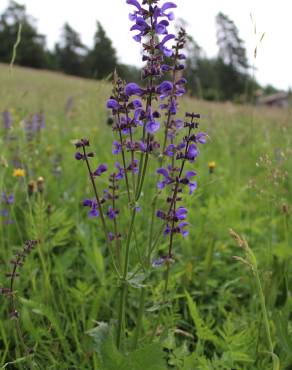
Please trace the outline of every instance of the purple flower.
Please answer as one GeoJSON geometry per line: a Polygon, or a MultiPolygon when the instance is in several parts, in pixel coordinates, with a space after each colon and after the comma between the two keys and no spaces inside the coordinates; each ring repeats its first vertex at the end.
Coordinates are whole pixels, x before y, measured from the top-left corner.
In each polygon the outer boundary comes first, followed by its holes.
{"type": "Polygon", "coordinates": [[[133,95],[142,96],[144,92],[145,91],[141,88],[135,83],[130,83],[126,85],[125,90],[126,95],[131,96],[133,95]]]}
{"type": "Polygon", "coordinates": [[[138,141],[139,147],[142,152],[146,152],[147,150],[147,146],[143,141],[139,141],[139,143],[138,141]]]}
{"type": "Polygon", "coordinates": [[[158,44],[157,48],[161,50],[165,56],[170,57],[174,54],[173,53],[172,50],[167,48],[165,45],[166,42],[170,40],[175,38],[175,36],[171,34],[169,34],[165,36],[162,41],[158,44]]]}
{"type": "Polygon", "coordinates": [[[135,110],[138,108],[142,108],[142,102],[138,99],[134,99],[131,103],[131,104],[135,110]]]}
{"type": "Polygon", "coordinates": [[[156,88],[157,93],[161,94],[160,99],[164,99],[165,97],[169,96],[173,89],[173,84],[169,81],[164,81],[156,88]]]}
{"type": "Polygon", "coordinates": [[[199,155],[199,151],[198,151],[196,146],[195,144],[191,144],[188,149],[188,151],[186,157],[186,158],[192,162],[193,162],[198,155],[199,155]]]}
{"type": "Polygon", "coordinates": [[[194,171],[187,171],[185,176],[187,176],[185,177],[189,180],[193,177],[197,175],[198,174],[194,171]]]}
{"type": "Polygon", "coordinates": [[[94,218],[99,216],[99,212],[98,212],[96,203],[95,202],[92,206],[91,210],[89,211],[88,216],[90,218],[94,218]]]}
{"type": "Polygon", "coordinates": [[[183,128],[184,127],[184,123],[183,120],[179,119],[175,119],[177,120],[174,120],[174,123],[177,130],[179,130],[183,128]]]}
{"type": "Polygon", "coordinates": [[[157,173],[163,176],[164,176],[164,180],[157,183],[157,187],[160,189],[163,189],[166,185],[170,184],[174,181],[173,180],[169,175],[169,172],[164,168],[159,168],[157,171],[157,173]]]}
{"type": "Polygon", "coordinates": [[[133,5],[139,10],[141,10],[141,6],[137,0],[127,0],[126,3],[132,5],[133,5]]]}
{"type": "Polygon", "coordinates": [[[101,174],[107,171],[107,166],[106,164],[102,164],[98,166],[98,167],[93,173],[94,176],[101,176],[101,174]]]}
{"type": "Polygon", "coordinates": [[[159,34],[167,34],[167,27],[169,24],[169,22],[165,20],[162,20],[162,21],[157,24],[156,23],[155,29],[158,35],[159,34]]]}
{"type": "Polygon", "coordinates": [[[138,160],[136,159],[135,158],[133,162],[130,162],[132,163],[128,166],[128,170],[133,171],[133,173],[138,173],[139,169],[138,168],[138,160]]]}
{"type": "Polygon", "coordinates": [[[189,224],[187,222],[183,222],[178,225],[179,227],[179,231],[182,235],[184,237],[188,235],[188,230],[183,229],[189,224]]]}
{"type": "Polygon", "coordinates": [[[14,202],[14,195],[12,194],[8,195],[6,192],[2,192],[2,200],[5,204],[10,205],[12,205],[14,202]]]}
{"type": "Polygon", "coordinates": [[[162,218],[160,219],[164,220],[166,216],[164,212],[160,210],[157,210],[156,216],[159,218],[162,218]]]}
{"type": "Polygon", "coordinates": [[[176,8],[177,6],[177,5],[171,2],[166,2],[161,8],[161,13],[162,15],[167,17],[170,21],[174,20],[174,16],[173,12],[165,13],[165,11],[169,9],[176,8]]]}
{"type": "Polygon", "coordinates": [[[175,153],[176,149],[176,145],[172,144],[171,144],[167,146],[164,153],[168,156],[171,157],[173,157],[175,153]]]}
{"type": "Polygon", "coordinates": [[[153,260],[152,265],[152,267],[159,267],[163,265],[164,265],[164,264],[166,260],[166,258],[165,257],[161,257],[155,260],[153,260]]]}
{"type": "Polygon", "coordinates": [[[110,233],[109,231],[108,236],[109,241],[113,241],[115,239],[115,235],[111,232],[110,233]]]}
{"type": "Polygon", "coordinates": [[[112,98],[108,100],[106,105],[108,109],[112,109],[117,110],[120,106],[118,102],[117,100],[116,102],[116,100],[112,98]]]}
{"type": "Polygon", "coordinates": [[[95,202],[93,200],[89,199],[85,199],[84,201],[83,199],[83,206],[88,207],[92,207],[95,202]]]}
{"type": "Polygon", "coordinates": [[[152,120],[148,122],[147,121],[146,127],[146,131],[151,134],[152,134],[159,130],[160,126],[160,123],[156,121],[152,120]]]}
{"type": "Polygon", "coordinates": [[[11,113],[9,111],[5,110],[6,111],[3,111],[2,115],[3,119],[3,123],[4,129],[9,130],[11,128],[12,124],[12,120],[11,113]]]}
{"type": "Polygon", "coordinates": [[[76,152],[75,154],[75,158],[76,160],[80,160],[84,159],[84,154],[83,156],[80,152],[76,152]]]}
{"type": "Polygon", "coordinates": [[[178,220],[185,220],[187,216],[188,211],[187,210],[185,207],[180,207],[176,210],[175,215],[178,220]]]}
{"type": "Polygon", "coordinates": [[[130,32],[136,30],[141,32],[133,37],[135,41],[140,42],[141,42],[142,36],[146,35],[150,30],[150,27],[146,21],[141,17],[136,17],[135,22],[136,20],[136,24],[135,24],[130,28],[130,32]]]}
{"type": "Polygon", "coordinates": [[[189,195],[192,195],[193,193],[197,188],[197,182],[195,181],[196,182],[191,182],[190,181],[189,186],[190,192],[189,190],[189,195]]]}
{"type": "Polygon", "coordinates": [[[4,209],[0,210],[0,215],[6,218],[7,217],[9,216],[9,210],[7,209],[4,209]]]}
{"type": "Polygon", "coordinates": [[[206,142],[206,135],[207,137],[206,133],[201,132],[197,134],[196,137],[196,142],[198,142],[202,144],[205,144],[206,142]]]}
{"type": "Polygon", "coordinates": [[[168,108],[169,108],[169,112],[173,115],[175,115],[177,112],[177,103],[175,99],[171,99],[171,101],[168,108]]]}
{"type": "Polygon", "coordinates": [[[164,64],[161,66],[161,70],[164,72],[167,72],[171,70],[173,68],[171,66],[164,64]]]}
{"type": "Polygon", "coordinates": [[[170,226],[168,225],[166,225],[166,228],[164,230],[164,235],[165,237],[170,234],[171,230],[170,226]]]}
{"type": "Polygon", "coordinates": [[[117,215],[120,212],[117,210],[113,209],[112,205],[111,207],[110,205],[108,209],[107,215],[111,221],[112,220],[115,219],[117,215]]]}
{"type": "Polygon", "coordinates": [[[166,178],[170,177],[169,176],[169,175],[168,171],[164,168],[159,168],[157,171],[158,174],[162,175],[166,178]]]}
{"type": "Polygon", "coordinates": [[[117,155],[122,152],[122,146],[119,142],[115,140],[112,145],[112,153],[115,155],[117,155]]]}
{"type": "Polygon", "coordinates": [[[123,179],[124,175],[124,168],[122,168],[120,164],[117,161],[115,165],[118,170],[118,172],[116,176],[116,179],[119,180],[123,179]]]}

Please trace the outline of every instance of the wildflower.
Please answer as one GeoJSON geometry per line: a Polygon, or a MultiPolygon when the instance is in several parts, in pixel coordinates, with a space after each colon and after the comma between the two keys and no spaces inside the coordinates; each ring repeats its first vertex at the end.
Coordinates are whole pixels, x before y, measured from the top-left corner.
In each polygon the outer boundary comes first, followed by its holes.
{"type": "Polygon", "coordinates": [[[3,209],[0,209],[0,217],[1,215],[4,219],[4,223],[7,225],[12,223],[12,220],[9,218],[10,214],[10,207],[13,205],[14,201],[14,195],[12,194],[7,194],[6,192],[2,192],[0,200],[4,207],[3,209]]]}
{"type": "Polygon", "coordinates": [[[115,219],[117,215],[120,212],[117,210],[113,209],[112,205],[111,207],[110,205],[108,209],[107,215],[111,221],[112,220],[115,219]]]}
{"type": "Polygon", "coordinates": [[[118,102],[114,99],[110,98],[112,99],[110,99],[107,101],[107,105],[106,105],[108,109],[118,109],[120,106],[118,102]]]}
{"type": "Polygon", "coordinates": [[[101,176],[101,174],[107,171],[107,166],[106,164],[102,164],[98,166],[98,167],[93,173],[94,176],[101,176]]]}
{"type": "Polygon", "coordinates": [[[11,129],[12,125],[12,117],[10,111],[6,110],[2,112],[3,122],[4,129],[7,130],[11,129]]]}
{"type": "Polygon", "coordinates": [[[13,176],[16,177],[24,177],[25,175],[25,170],[21,168],[17,168],[13,170],[13,176]]]}
{"type": "Polygon", "coordinates": [[[37,185],[35,181],[34,180],[30,180],[32,181],[29,181],[28,186],[28,194],[29,196],[33,195],[34,192],[35,194],[37,187],[37,185]]]}
{"type": "Polygon", "coordinates": [[[119,142],[115,140],[112,145],[112,153],[115,155],[117,155],[122,152],[122,146],[119,142]]]}
{"type": "Polygon", "coordinates": [[[44,179],[41,175],[39,178],[38,176],[37,183],[37,188],[38,192],[43,193],[44,191],[44,179]]]}
{"type": "Polygon", "coordinates": [[[139,96],[143,95],[144,91],[143,89],[139,87],[136,83],[130,83],[126,85],[125,90],[126,95],[130,96],[135,95],[139,96]]]}
{"type": "Polygon", "coordinates": [[[210,161],[208,164],[209,172],[212,173],[213,173],[216,167],[216,162],[214,161],[210,161]]]}

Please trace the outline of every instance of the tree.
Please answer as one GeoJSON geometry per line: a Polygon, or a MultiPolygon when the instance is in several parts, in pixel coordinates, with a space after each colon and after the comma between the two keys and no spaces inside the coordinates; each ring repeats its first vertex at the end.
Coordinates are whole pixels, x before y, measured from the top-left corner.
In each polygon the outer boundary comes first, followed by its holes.
{"type": "Polygon", "coordinates": [[[96,32],[94,36],[94,44],[93,49],[89,53],[87,63],[89,70],[89,76],[97,79],[101,79],[106,77],[113,72],[117,65],[117,60],[116,51],[112,45],[112,41],[108,38],[104,29],[101,24],[97,21],[97,28],[96,32]]]}
{"type": "Polygon", "coordinates": [[[9,5],[0,18],[0,61],[6,63],[10,62],[12,55],[13,46],[16,42],[19,26],[20,23],[22,25],[21,40],[18,46],[15,62],[20,65],[36,68],[46,68],[46,62],[45,37],[37,32],[34,19],[26,14],[26,10],[25,6],[21,5],[14,1],[10,1],[9,5]]]}
{"type": "Polygon", "coordinates": [[[218,59],[216,65],[218,76],[218,86],[222,100],[238,99],[242,95],[246,93],[246,89],[248,78],[248,64],[244,42],[240,39],[238,29],[232,20],[226,15],[220,13],[216,16],[217,34],[217,43],[219,47],[218,59]]]}
{"type": "Polygon", "coordinates": [[[219,56],[225,64],[230,65],[238,71],[241,72],[245,72],[248,68],[248,63],[245,49],[243,40],[239,38],[239,33],[237,28],[233,21],[226,15],[220,12],[216,17],[217,35],[217,43],[219,47],[219,56]]]}
{"type": "Polygon", "coordinates": [[[87,51],[86,47],[82,42],[79,34],[67,23],[65,23],[62,30],[61,41],[60,43],[56,44],[55,49],[56,58],[59,69],[65,73],[73,75],[83,76],[85,73],[85,66],[84,64],[87,51]]]}

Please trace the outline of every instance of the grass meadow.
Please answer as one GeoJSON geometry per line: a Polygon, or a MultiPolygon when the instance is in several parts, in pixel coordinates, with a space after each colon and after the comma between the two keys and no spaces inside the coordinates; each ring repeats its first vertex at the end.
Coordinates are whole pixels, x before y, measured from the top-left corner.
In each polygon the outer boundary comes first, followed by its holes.
{"type": "MultiPolygon", "coordinates": [[[[2,194],[0,234],[0,287],[9,287],[11,264],[15,254],[22,249],[25,240],[38,239],[39,243],[27,257],[14,286],[20,318],[10,317],[10,296],[0,295],[0,363],[3,369],[42,369],[160,370],[167,369],[190,370],[247,370],[292,369],[292,269],[291,220],[292,118],[290,109],[273,109],[223,103],[209,103],[185,97],[181,100],[182,111],[192,111],[201,113],[200,129],[208,134],[208,140],[197,161],[198,187],[192,198],[188,199],[190,231],[186,238],[176,238],[174,246],[175,260],[171,267],[167,308],[162,310],[159,304],[163,290],[164,268],[156,267],[151,270],[152,285],[146,286],[147,298],[138,350],[131,351],[131,344],[121,353],[107,342],[100,356],[101,336],[96,327],[116,322],[119,283],[112,271],[99,220],[88,218],[81,200],[92,197],[90,183],[85,167],[74,159],[74,140],[87,137],[96,155],[95,163],[105,162],[114,165],[111,148],[114,135],[108,122],[108,114],[105,105],[112,88],[110,82],[99,82],[15,67],[11,74],[8,66],[0,65],[0,112],[9,110],[14,121],[8,137],[2,125],[0,140],[0,193],[14,194],[14,203],[9,205],[9,216],[3,211],[7,203],[2,194]],[[244,258],[245,252],[229,234],[230,228],[246,239],[255,256],[262,290],[260,291],[254,268],[233,256],[244,258]],[[28,139],[22,123],[38,111],[45,115],[45,127],[28,139]],[[153,346],[143,347],[154,329],[153,346]],[[24,176],[15,176],[15,167],[24,169],[24,176]],[[29,186],[36,186],[32,181],[38,182],[40,191],[29,190],[29,186]],[[273,355],[267,335],[267,323],[270,330],[273,355]],[[267,309],[263,312],[263,295],[267,309]],[[160,325],[154,327],[158,316],[160,325]]],[[[128,291],[127,312],[127,340],[131,343],[143,277],[134,271],[149,229],[149,216],[142,212],[137,217],[135,229],[138,242],[130,247],[133,254],[129,269],[133,274],[128,291]]],[[[154,160],[145,180],[146,185],[141,195],[141,206],[147,208],[152,203],[156,164],[154,160]]],[[[127,208],[125,200],[120,221],[124,230],[128,228],[127,208]]],[[[163,236],[152,258],[158,257],[165,246],[163,236]]],[[[102,190],[107,181],[105,175],[96,185],[102,190]]],[[[159,231],[159,225],[154,224],[155,232],[159,231]]]]}

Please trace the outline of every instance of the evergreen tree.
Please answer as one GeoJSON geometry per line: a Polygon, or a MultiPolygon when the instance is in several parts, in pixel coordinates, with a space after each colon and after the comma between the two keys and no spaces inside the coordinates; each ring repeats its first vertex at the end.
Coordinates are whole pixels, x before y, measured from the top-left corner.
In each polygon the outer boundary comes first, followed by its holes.
{"type": "Polygon", "coordinates": [[[45,37],[37,32],[33,18],[27,15],[25,6],[21,5],[14,1],[10,1],[9,5],[0,18],[0,61],[4,63],[8,63],[11,61],[13,46],[16,41],[20,22],[22,26],[21,39],[20,45],[18,45],[15,63],[24,66],[36,68],[46,68],[46,62],[45,37]]]}
{"type": "Polygon", "coordinates": [[[219,56],[225,64],[230,65],[238,71],[241,72],[245,72],[248,68],[248,63],[246,55],[246,51],[242,40],[239,36],[239,33],[237,28],[233,21],[226,15],[220,12],[216,17],[217,35],[217,43],[219,47],[219,56]]]}
{"type": "Polygon", "coordinates": [[[113,72],[117,65],[117,60],[116,51],[113,46],[111,41],[106,34],[105,30],[99,22],[97,22],[97,28],[96,32],[94,36],[94,44],[93,48],[89,53],[87,63],[89,70],[89,76],[97,79],[101,79],[106,77],[113,72]]]}
{"type": "Polygon", "coordinates": [[[216,68],[218,75],[218,87],[220,94],[222,100],[226,100],[237,99],[241,96],[246,94],[246,89],[248,81],[248,63],[246,55],[246,52],[243,41],[240,39],[238,29],[232,20],[227,16],[220,12],[216,17],[217,33],[217,43],[219,47],[218,59],[216,64],[216,68]]]}
{"type": "Polygon", "coordinates": [[[82,76],[85,74],[85,60],[87,49],[81,41],[80,35],[66,22],[62,29],[61,42],[55,45],[55,51],[58,68],[65,73],[73,75],[82,76]]]}

